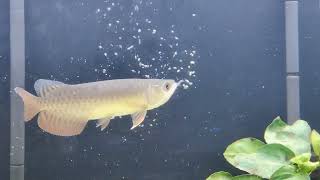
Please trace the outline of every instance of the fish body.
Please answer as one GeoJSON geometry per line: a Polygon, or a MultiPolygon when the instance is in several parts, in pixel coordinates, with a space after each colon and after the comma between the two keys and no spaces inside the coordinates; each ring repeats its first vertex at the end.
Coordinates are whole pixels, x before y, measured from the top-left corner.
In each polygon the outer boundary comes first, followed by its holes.
{"type": "Polygon", "coordinates": [[[97,127],[101,125],[101,130],[105,129],[108,125],[111,119],[118,116],[131,115],[133,123],[132,129],[139,125],[145,118],[147,111],[158,107],[166,103],[174,93],[179,84],[173,80],[151,79],[123,79],[102,81],[80,84],[71,85],[60,82],[40,79],[36,81],[34,87],[39,97],[34,96],[21,88],[16,88],[15,91],[23,99],[24,105],[25,122],[31,120],[35,115],[39,113],[38,122],[39,127],[45,131],[55,135],[64,136],[71,136],[80,134],[83,130],[89,120],[98,120],[97,127]]]}

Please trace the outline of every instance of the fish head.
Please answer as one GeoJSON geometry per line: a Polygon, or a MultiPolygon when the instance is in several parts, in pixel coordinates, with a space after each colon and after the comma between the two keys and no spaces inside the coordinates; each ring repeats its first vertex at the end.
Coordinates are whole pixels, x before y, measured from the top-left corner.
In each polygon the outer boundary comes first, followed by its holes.
{"type": "Polygon", "coordinates": [[[174,80],[168,79],[160,79],[158,80],[153,80],[149,86],[147,94],[148,94],[148,101],[149,109],[157,108],[158,107],[166,103],[171,97],[174,93],[181,82],[182,81],[176,82],[174,80]]]}

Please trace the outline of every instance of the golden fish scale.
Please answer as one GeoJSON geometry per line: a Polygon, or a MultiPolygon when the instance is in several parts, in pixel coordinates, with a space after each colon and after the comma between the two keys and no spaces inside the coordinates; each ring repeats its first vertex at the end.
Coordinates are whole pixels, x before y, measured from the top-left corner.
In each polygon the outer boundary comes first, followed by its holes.
{"type": "Polygon", "coordinates": [[[78,85],[74,86],[68,86],[65,88],[61,88],[41,100],[45,110],[51,113],[58,114],[64,117],[76,117],[82,119],[96,119],[103,118],[109,116],[120,116],[134,113],[142,110],[146,108],[147,104],[145,92],[141,90],[143,89],[142,84],[129,87],[131,86],[118,86],[118,87],[102,86],[97,85],[92,87],[88,86],[84,86],[82,87],[78,85]],[[116,88],[116,92],[114,89],[111,88],[116,88]]]}

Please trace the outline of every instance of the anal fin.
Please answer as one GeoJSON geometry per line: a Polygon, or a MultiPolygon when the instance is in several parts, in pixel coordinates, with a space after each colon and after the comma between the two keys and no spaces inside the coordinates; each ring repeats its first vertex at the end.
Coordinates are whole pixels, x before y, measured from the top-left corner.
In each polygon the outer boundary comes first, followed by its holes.
{"type": "Polygon", "coordinates": [[[41,129],[51,134],[59,136],[74,136],[80,134],[84,129],[87,123],[87,120],[80,119],[76,118],[68,118],[50,113],[49,113],[45,111],[40,113],[38,120],[38,124],[41,129]]]}
{"type": "Polygon", "coordinates": [[[144,111],[138,112],[131,115],[132,119],[133,125],[131,128],[131,130],[138,126],[139,125],[143,122],[146,116],[147,112],[146,110],[144,111]]]}
{"type": "Polygon", "coordinates": [[[101,131],[102,131],[108,126],[110,122],[114,117],[104,117],[106,118],[99,119],[97,122],[96,128],[97,127],[101,127],[101,131]]]}

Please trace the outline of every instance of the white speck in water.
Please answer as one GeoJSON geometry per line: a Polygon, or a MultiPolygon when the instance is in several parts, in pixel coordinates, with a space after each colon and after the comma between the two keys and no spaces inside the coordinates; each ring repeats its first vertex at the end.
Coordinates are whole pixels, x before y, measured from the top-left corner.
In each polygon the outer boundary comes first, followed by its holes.
{"type": "Polygon", "coordinates": [[[98,8],[96,11],[96,13],[100,13],[102,11],[98,8]]]}
{"type": "Polygon", "coordinates": [[[190,64],[193,64],[191,65],[195,64],[195,61],[190,61],[190,64]]]}
{"type": "Polygon", "coordinates": [[[106,69],[103,69],[102,73],[103,71],[104,75],[106,73],[106,69]]]}
{"type": "Polygon", "coordinates": [[[102,45],[99,45],[98,47],[99,49],[103,49],[102,45]]]}
{"type": "Polygon", "coordinates": [[[177,51],[175,51],[173,55],[173,59],[177,54],[177,51]]]}
{"type": "Polygon", "coordinates": [[[105,51],[104,56],[107,57],[107,53],[105,51]]]}
{"type": "Polygon", "coordinates": [[[131,50],[134,46],[132,45],[128,47],[127,50],[131,50]]]}
{"type": "Polygon", "coordinates": [[[138,29],[138,33],[139,33],[143,30],[140,29],[138,29]]]}
{"type": "Polygon", "coordinates": [[[135,5],[134,8],[135,11],[139,11],[139,6],[137,5],[135,5]]]}
{"type": "Polygon", "coordinates": [[[197,16],[197,14],[193,13],[192,15],[193,17],[197,16]]]}
{"type": "Polygon", "coordinates": [[[116,52],[113,54],[116,56],[118,56],[118,53],[116,52]]]}
{"type": "Polygon", "coordinates": [[[193,76],[195,73],[195,71],[189,71],[189,76],[193,76]]]}
{"type": "Polygon", "coordinates": [[[147,19],[146,18],[146,22],[150,24],[151,22],[151,20],[147,19]]]}
{"type": "Polygon", "coordinates": [[[152,34],[156,34],[157,30],[155,29],[153,29],[152,34]]]}
{"type": "Polygon", "coordinates": [[[107,11],[111,11],[111,7],[107,7],[107,11]]]}
{"type": "Polygon", "coordinates": [[[143,68],[147,68],[151,67],[151,65],[147,65],[140,62],[139,61],[139,66],[143,68]]]}

